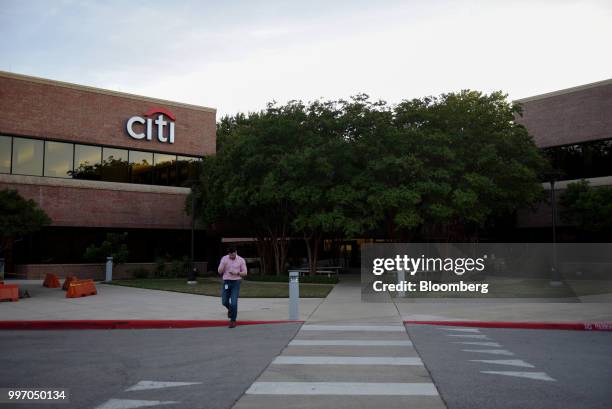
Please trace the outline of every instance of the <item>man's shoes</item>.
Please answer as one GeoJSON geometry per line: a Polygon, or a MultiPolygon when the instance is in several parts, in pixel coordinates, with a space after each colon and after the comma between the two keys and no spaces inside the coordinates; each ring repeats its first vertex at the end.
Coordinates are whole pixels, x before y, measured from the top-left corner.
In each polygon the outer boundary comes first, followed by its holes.
{"type": "Polygon", "coordinates": [[[234,321],[230,321],[229,328],[235,328],[236,326],[236,322],[234,321]]]}
{"type": "Polygon", "coordinates": [[[228,307],[228,311],[227,316],[229,318],[231,318],[231,314],[232,312],[231,307],[228,307]]]}

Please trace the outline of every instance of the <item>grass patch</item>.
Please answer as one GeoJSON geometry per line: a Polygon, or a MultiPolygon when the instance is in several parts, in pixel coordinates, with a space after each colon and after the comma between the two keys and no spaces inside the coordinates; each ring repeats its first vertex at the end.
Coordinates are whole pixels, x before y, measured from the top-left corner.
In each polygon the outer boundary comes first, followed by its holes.
{"type": "MultiPolygon", "coordinates": [[[[288,283],[289,279],[289,275],[247,275],[244,279],[248,281],[259,282],[279,282],[288,283]]],[[[337,276],[328,277],[325,275],[309,276],[301,276],[299,279],[300,284],[304,283],[323,284],[335,284],[339,281],[337,276]]]]}
{"type": "MultiPolygon", "coordinates": [[[[204,278],[198,277],[196,285],[188,285],[186,278],[172,279],[138,279],[114,280],[109,284],[124,286],[148,289],[160,290],[220,297],[222,281],[214,278],[204,278]]],[[[256,282],[243,280],[241,284],[240,293],[240,298],[287,298],[289,294],[288,283],[264,282],[256,282]]],[[[300,298],[325,298],[334,286],[327,284],[304,284],[300,283],[300,298]]]]}

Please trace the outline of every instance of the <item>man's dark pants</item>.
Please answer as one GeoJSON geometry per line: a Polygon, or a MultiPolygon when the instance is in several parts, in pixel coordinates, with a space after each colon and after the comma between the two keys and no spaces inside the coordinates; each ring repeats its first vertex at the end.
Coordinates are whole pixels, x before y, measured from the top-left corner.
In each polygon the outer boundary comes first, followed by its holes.
{"type": "Polygon", "coordinates": [[[240,284],[241,280],[224,280],[223,283],[221,299],[222,299],[222,303],[226,308],[231,309],[231,313],[230,318],[231,321],[236,321],[237,316],[239,291],[240,291],[240,284]]]}

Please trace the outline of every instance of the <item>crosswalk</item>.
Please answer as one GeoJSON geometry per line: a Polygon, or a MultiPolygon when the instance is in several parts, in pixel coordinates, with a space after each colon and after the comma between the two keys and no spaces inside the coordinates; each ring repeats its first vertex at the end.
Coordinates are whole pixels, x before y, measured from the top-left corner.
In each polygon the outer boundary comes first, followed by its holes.
{"type": "Polygon", "coordinates": [[[251,386],[233,407],[239,409],[268,407],[273,408],[389,408],[445,408],[437,389],[412,344],[402,324],[342,323],[304,324],[297,335],[251,386]]]}

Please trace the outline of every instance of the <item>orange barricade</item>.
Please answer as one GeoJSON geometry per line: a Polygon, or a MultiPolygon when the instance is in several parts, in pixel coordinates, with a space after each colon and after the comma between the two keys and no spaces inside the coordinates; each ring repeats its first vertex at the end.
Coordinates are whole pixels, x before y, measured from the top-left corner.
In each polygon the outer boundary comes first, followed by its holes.
{"type": "Polygon", "coordinates": [[[97,289],[96,291],[95,285],[92,279],[82,280],[77,280],[75,279],[70,282],[66,295],[66,298],[76,298],[91,295],[97,294],[97,289]]]}
{"type": "Polygon", "coordinates": [[[2,284],[0,284],[0,300],[4,300],[17,301],[19,300],[19,295],[18,286],[13,284],[6,285],[2,284]]]}
{"type": "Polygon", "coordinates": [[[53,288],[57,288],[61,287],[61,285],[58,278],[55,274],[47,273],[44,280],[43,285],[44,287],[53,288]]]}
{"type": "Polygon", "coordinates": [[[70,276],[70,275],[66,277],[62,287],[63,290],[68,290],[69,286],[72,281],[78,280],[76,276],[70,276]]]}

